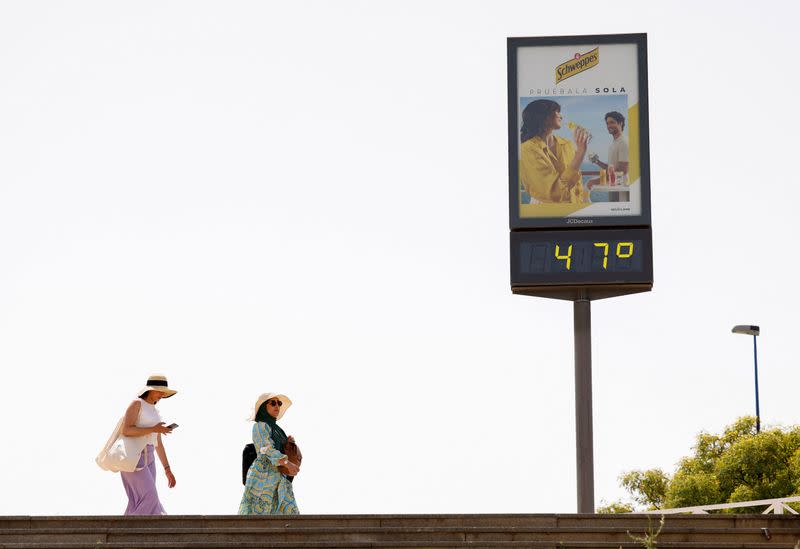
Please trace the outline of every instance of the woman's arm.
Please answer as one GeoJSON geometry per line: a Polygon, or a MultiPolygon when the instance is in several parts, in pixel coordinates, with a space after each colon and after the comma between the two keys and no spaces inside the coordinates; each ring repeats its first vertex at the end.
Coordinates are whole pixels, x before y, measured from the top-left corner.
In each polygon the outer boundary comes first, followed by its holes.
{"type": "Polygon", "coordinates": [[[289,470],[290,476],[295,476],[299,471],[299,467],[289,461],[287,456],[274,448],[271,437],[271,429],[266,423],[256,422],[253,428],[253,441],[258,455],[265,455],[272,465],[276,466],[286,466],[289,470]]]}
{"type": "Polygon", "coordinates": [[[163,467],[168,480],[168,487],[173,488],[176,484],[176,480],[170,466],[163,443],[161,434],[159,432],[158,439],[158,444],[156,448],[156,451],[163,467]]]}
{"type": "Polygon", "coordinates": [[[254,423],[252,433],[253,441],[256,451],[259,456],[266,456],[270,463],[275,466],[282,465],[288,460],[287,456],[275,449],[271,437],[271,429],[268,424],[261,422],[254,423]]]}
{"type": "Polygon", "coordinates": [[[124,436],[134,437],[143,436],[153,433],[169,433],[172,431],[164,426],[163,421],[152,427],[136,427],[135,424],[137,420],[141,406],[141,402],[135,399],[129,406],[125,414],[121,434],[124,436]]]}

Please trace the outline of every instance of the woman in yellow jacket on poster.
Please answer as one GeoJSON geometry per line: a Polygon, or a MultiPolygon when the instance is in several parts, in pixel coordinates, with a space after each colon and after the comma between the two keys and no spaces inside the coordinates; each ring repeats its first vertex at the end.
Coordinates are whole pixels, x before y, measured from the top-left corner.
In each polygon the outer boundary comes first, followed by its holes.
{"type": "Polygon", "coordinates": [[[554,130],[560,129],[562,124],[561,107],[557,102],[546,99],[539,99],[533,101],[524,108],[522,115],[520,162],[520,179],[523,186],[532,199],[532,203],[579,203],[588,201],[588,191],[584,189],[580,167],[586,153],[589,136],[585,129],[577,127],[574,132],[574,142],[553,134],[554,130]]]}

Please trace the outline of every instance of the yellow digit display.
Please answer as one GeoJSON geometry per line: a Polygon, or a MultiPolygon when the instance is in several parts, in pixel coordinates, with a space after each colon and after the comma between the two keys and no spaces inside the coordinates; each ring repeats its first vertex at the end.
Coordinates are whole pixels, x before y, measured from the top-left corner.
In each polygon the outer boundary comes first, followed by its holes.
{"type": "Polygon", "coordinates": [[[633,254],[634,246],[633,242],[621,242],[617,244],[616,253],[617,257],[622,258],[630,258],[633,254]],[[621,250],[623,247],[627,247],[628,249],[627,253],[622,253],[621,250]]]}
{"type": "Polygon", "coordinates": [[[652,284],[652,244],[650,228],[614,229],[590,229],[547,231],[520,231],[511,233],[511,248],[512,286],[549,287],[559,286],[563,289],[568,286],[581,287],[595,285],[608,285],[602,289],[598,287],[596,295],[601,296],[607,290],[612,293],[626,285],[635,284],[652,284]]]}
{"type": "Polygon", "coordinates": [[[604,271],[607,267],[608,255],[609,246],[607,242],[595,242],[594,245],[595,247],[599,247],[603,248],[604,254],[603,263],[603,267],[604,271]]]}
{"type": "Polygon", "coordinates": [[[557,243],[555,246],[555,258],[562,260],[566,260],[566,269],[570,271],[571,262],[572,248],[572,244],[568,245],[567,255],[560,255],[560,249],[557,243]]]}

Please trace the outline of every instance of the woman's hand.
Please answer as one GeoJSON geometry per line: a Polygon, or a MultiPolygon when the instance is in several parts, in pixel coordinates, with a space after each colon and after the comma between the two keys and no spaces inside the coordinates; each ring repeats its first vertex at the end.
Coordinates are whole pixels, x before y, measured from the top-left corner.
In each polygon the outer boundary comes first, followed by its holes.
{"type": "MultiPolygon", "coordinates": [[[[571,162],[569,167],[580,173],[581,165],[587,150],[588,136],[588,132],[584,129],[579,127],[574,130],[574,135],[576,146],[576,153],[571,162]]],[[[570,182],[569,189],[581,184],[580,177],[577,181],[570,182]]]]}
{"type": "Polygon", "coordinates": [[[159,423],[150,428],[152,433],[165,434],[170,434],[173,430],[164,425],[164,422],[159,422],[159,423]]]}
{"type": "Polygon", "coordinates": [[[171,488],[175,487],[176,483],[176,480],[174,475],[171,470],[171,468],[167,468],[165,471],[166,476],[168,481],[168,487],[171,488]]]}
{"type": "Polygon", "coordinates": [[[577,154],[582,157],[585,155],[587,147],[589,136],[588,131],[581,127],[577,127],[574,132],[574,139],[577,146],[577,154]]]}
{"type": "Polygon", "coordinates": [[[290,461],[287,460],[285,466],[288,471],[287,474],[290,476],[296,476],[299,472],[299,466],[290,461]]]}

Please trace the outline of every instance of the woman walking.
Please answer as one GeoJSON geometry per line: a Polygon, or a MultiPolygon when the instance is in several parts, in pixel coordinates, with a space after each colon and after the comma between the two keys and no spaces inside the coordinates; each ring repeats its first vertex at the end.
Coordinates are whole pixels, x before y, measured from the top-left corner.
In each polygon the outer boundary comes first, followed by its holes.
{"type": "Polygon", "coordinates": [[[130,472],[121,471],[122,482],[128,497],[128,505],[124,515],[166,515],[160,502],[156,487],[156,471],[154,454],[158,455],[165,472],[169,488],[176,486],[176,479],[171,469],[163,443],[162,436],[172,432],[172,428],[165,426],[155,405],[163,398],[169,398],[178,392],[169,388],[166,376],[153,375],[148,378],[146,386],[138,392],[138,398],[130,403],[125,413],[120,432],[120,436],[136,438],[138,443],[144,448],[134,471],[130,472]]]}
{"type": "Polygon", "coordinates": [[[292,485],[286,475],[295,476],[299,471],[299,467],[288,459],[287,455],[283,453],[285,444],[294,441],[293,437],[288,437],[277,423],[292,403],[288,397],[281,394],[266,393],[258,396],[250,419],[254,421],[252,436],[257,456],[247,473],[244,492],[238,513],[244,515],[299,514],[293,491],[292,485]],[[286,476],[279,469],[279,465],[285,469],[286,476]]]}

